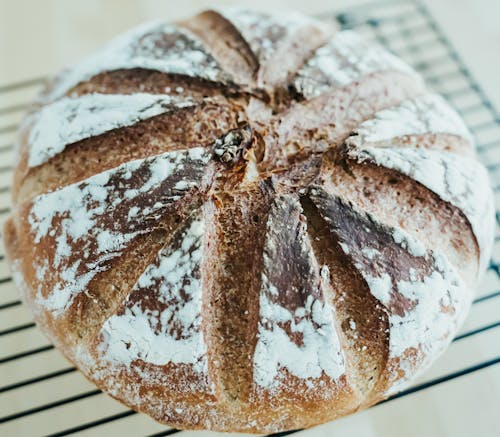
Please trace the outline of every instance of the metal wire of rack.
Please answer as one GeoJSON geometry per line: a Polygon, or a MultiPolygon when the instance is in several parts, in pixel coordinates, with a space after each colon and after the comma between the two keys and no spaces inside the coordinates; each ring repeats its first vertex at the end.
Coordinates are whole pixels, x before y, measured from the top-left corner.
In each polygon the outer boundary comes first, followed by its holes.
{"type": "MultiPolygon", "coordinates": [[[[500,215],[500,116],[470,73],[423,4],[414,0],[373,1],[323,18],[336,20],[343,28],[352,28],[378,41],[403,58],[421,72],[430,86],[448,100],[464,118],[476,138],[478,155],[489,169],[495,194],[497,226],[495,236],[494,254],[465,326],[443,357],[424,378],[408,389],[385,401],[403,398],[467,375],[475,374],[500,363],[500,215]]],[[[168,429],[110,399],[86,381],[54,348],[36,329],[29,312],[18,298],[6,265],[4,254],[0,252],[0,367],[2,377],[0,392],[0,422],[6,435],[43,435],[60,436],[73,434],[86,435],[138,435],[163,436],[181,432],[174,429],[168,429]]],[[[43,82],[45,77],[36,77],[29,80],[0,86],[0,224],[9,213],[10,184],[13,152],[13,141],[19,120],[43,82]]],[[[299,431],[292,431],[278,434],[283,436],[299,431]]],[[[327,426],[335,427],[335,422],[327,426]]]]}

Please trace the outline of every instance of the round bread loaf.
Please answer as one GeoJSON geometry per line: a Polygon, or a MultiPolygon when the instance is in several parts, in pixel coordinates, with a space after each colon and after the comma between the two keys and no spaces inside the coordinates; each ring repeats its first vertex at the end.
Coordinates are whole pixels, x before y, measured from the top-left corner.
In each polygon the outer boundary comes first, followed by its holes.
{"type": "Polygon", "coordinates": [[[493,203],[486,170],[476,161],[473,141],[462,120],[441,97],[429,92],[416,72],[382,48],[349,31],[339,31],[299,14],[277,15],[231,10],[222,12],[208,11],[180,23],[150,23],[115,39],[103,49],[50,83],[23,123],[19,137],[12,215],[5,225],[5,242],[17,285],[44,333],[91,381],[113,397],[163,423],[180,428],[265,433],[313,426],[367,407],[408,386],[448,345],[467,313],[479,277],[489,258],[493,229],[493,203]]]}

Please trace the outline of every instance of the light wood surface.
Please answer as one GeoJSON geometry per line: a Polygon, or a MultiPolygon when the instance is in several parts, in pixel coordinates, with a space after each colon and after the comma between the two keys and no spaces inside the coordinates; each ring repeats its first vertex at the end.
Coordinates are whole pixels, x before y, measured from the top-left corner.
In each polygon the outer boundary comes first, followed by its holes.
{"type": "MultiPolygon", "coordinates": [[[[0,85],[50,74],[92,52],[114,35],[146,20],[179,18],[215,4],[204,0],[169,1],[165,0],[91,0],[79,1],[57,0],[0,0],[0,85]]],[[[317,437],[323,436],[412,437],[492,437],[500,435],[500,365],[496,365],[372,408],[359,414],[303,432],[298,436],[317,437]]],[[[0,425],[0,436],[37,436],[128,411],[125,407],[103,394],[91,394],[95,388],[76,372],[66,374],[18,389],[0,393],[0,417],[83,393],[90,393],[86,398],[0,425]]],[[[500,0],[428,0],[427,5],[444,31],[494,104],[500,108],[500,0]]],[[[456,342],[418,382],[423,383],[500,356],[500,327],[481,334],[468,337],[456,342]]],[[[0,386],[71,368],[56,350],[48,350],[31,357],[0,364],[0,386]]],[[[83,436],[135,436],[146,435],[166,429],[145,416],[133,415],[77,433],[83,436]]],[[[229,1],[217,1],[217,5],[242,4],[268,10],[292,8],[313,14],[336,10],[366,1],[278,0],[229,1]]],[[[13,334],[0,337],[0,353],[2,357],[49,345],[37,329],[25,329],[13,334]]],[[[500,297],[475,304],[461,333],[468,333],[500,320],[500,297]]],[[[0,313],[0,331],[32,322],[31,314],[24,306],[15,306],[0,313]]],[[[0,249],[0,305],[14,301],[19,298],[11,282],[1,282],[9,273],[0,249]]],[[[35,86],[0,95],[0,109],[30,100],[39,88],[35,86]]],[[[6,218],[9,199],[10,172],[1,172],[0,177],[0,224],[6,218]]],[[[478,297],[488,296],[500,289],[500,280],[491,269],[485,276],[478,297]]],[[[0,169],[12,161],[12,151],[1,147],[14,139],[15,132],[0,134],[0,169]]],[[[0,128],[16,124],[22,115],[21,111],[0,115],[0,128]]],[[[181,436],[206,437],[216,435],[208,432],[185,432],[181,436]]],[[[495,163],[500,161],[496,151],[484,158],[495,163]]],[[[500,245],[497,241],[494,258],[500,264],[500,245]]]]}

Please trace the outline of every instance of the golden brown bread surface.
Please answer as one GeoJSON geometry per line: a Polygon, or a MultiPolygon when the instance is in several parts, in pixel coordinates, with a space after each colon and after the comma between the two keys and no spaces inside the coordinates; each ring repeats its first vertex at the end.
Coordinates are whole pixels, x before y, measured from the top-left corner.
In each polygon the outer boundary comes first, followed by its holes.
{"type": "Polygon", "coordinates": [[[274,16],[248,11],[208,11],[176,24],[151,23],[120,37],[81,64],[60,74],[47,88],[26,119],[19,136],[13,212],[5,227],[5,243],[17,285],[44,333],[95,384],[115,398],[161,422],[180,428],[265,433],[308,427],[363,409],[404,388],[446,348],[463,320],[492,245],[493,209],[486,171],[475,159],[473,142],[461,119],[441,97],[429,93],[418,75],[403,62],[352,32],[335,32],[324,24],[297,14],[274,16]]]}

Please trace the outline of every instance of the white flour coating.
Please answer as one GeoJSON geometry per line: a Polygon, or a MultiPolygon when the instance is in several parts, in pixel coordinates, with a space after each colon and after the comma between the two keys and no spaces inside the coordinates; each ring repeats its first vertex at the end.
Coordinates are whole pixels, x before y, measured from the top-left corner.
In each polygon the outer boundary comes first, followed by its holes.
{"type": "Polygon", "coordinates": [[[292,35],[300,29],[312,25],[321,28],[325,28],[324,24],[307,16],[297,13],[292,12],[276,15],[235,8],[224,8],[218,11],[235,25],[259,60],[260,63],[263,63],[271,58],[284,38],[292,35]]]}
{"type": "Polygon", "coordinates": [[[400,59],[393,55],[381,46],[364,38],[360,35],[351,31],[340,31],[328,43],[317,50],[314,55],[298,72],[294,81],[295,87],[307,98],[316,97],[333,87],[338,87],[346,85],[366,75],[381,71],[399,71],[420,78],[413,69],[400,59]]]}
{"type": "Polygon", "coordinates": [[[309,295],[303,308],[299,308],[293,313],[278,304],[271,301],[269,296],[272,292],[263,288],[260,295],[260,321],[258,329],[258,340],[254,354],[254,382],[263,388],[271,389],[279,385],[278,375],[281,368],[286,368],[290,373],[299,378],[304,379],[321,377],[323,373],[332,378],[336,379],[345,373],[345,367],[338,337],[334,327],[333,308],[329,305],[316,299],[309,295]],[[286,332],[279,324],[289,322],[291,333],[301,333],[303,337],[303,343],[299,346],[292,341],[286,332]]]}
{"type": "Polygon", "coordinates": [[[114,315],[107,320],[101,331],[102,339],[99,350],[103,359],[122,366],[127,366],[134,361],[138,360],[157,365],[164,365],[171,362],[177,364],[191,364],[196,372],[207,373],[206,346],[201,329],[202,287],[199,272],[202,255],[202,239],[204,231],[203,221],[194,221],[182,237],[182,245],[175,249],[163,249],[160,253],[159,260],[149,266],[139,278],[130,294],[136,294],[142,291],[155,290],[155,299],[161,304],[168,306],[162,311],[141,308],[140,302],[126,308],[124,313],[114,315]],[[173,333],[180,326],[180,332],[173,333]]]}
{"type": "Polygon", "coordinates": [[[403,377],[395,373],[395,372],[391,375],[394,377],[399,377],[399,379],[391,381],[391,387],[385,393],[389,396],[398,393],[410,386],[413,381],[420,375],[424,373],[432,362],[431,359],[422,365],[416,370],[414,365],[408,360],[401,360],[398,364],[399,369],[403,372],[403,377]]]}
{"type": "MultiPolygon", "coordinates": [[[[57,243],[54,256],[52,269],[47,269],[43,259],[34,259],[35,269],[45,278],[46,274],[54,275],[51,279],[55,281],[54,287],[46,297],[39,296],[40,303],[57,316],[61,314],[71,303],[76,295],[83,291],[98,272],[104,270],[104,262],[118,256],[137,233],[132,226],[128,232],[120,233],[106,227],[106,222],[98,221],[109,216],[115,208],[123,202],[145,194],[175,173],[182,171],[188,162],[198,161],[202,164],[207,163],[211,155],[195,149],[187,151],[169,152],[153,157],[131,161],[117,167],[95,175],[82,182],[72,184],[50,193],[39,195],[34,199],[29,218],[35,244],[46,238],[53,238],[57,243]],[[131,175],[142,166],[146,166],[149,172],[149,179],[139,188],[133,188],[131,175]],[[70,262],[76,250],[82,253],[81,258],[70,262]],[[59,226],[52,226],[55,218],[61,219],[59,226]],[[89,252],[93,255],[92,261],[86,260],[89,252]],[[62,271],[60,277],[56,276],[58,270],[62,271]]],[[[127,215],[137,215],[137,221],[155,212],[180,197],[173,196],[162,203],[157,202],[151,207],[138,212],[132,205],[127,215]]],[[[193,183],[187,183],[184,188],[188,189],[193,183]]],[[[107,225],[114,226],[115,222],[107,225]]],[[[179,187],[178,192],[183,192],[179,187]]]]}
{"type": "Polygon", "coordinates": [[[83,81],[87,80],[100,73],[114,70],[139,68],[153,70],[166,73],[202,78],[213,81],[222,82],[229,80],[227,73],[223,72],[218,64],[198,38],[187,30],[171,24],[155,22],[145,24],[117,37],[97,52],[79,64],[63,73],[58,79],[48,97],[50,101],[62,96],[73,87],[83,81]]]}
{"type": "MultiPolygon", "coordinates": [[[[380,254],[380,252],[376,249],[368,247],[364,247],[361,251],[363,255],[367,257],[368,259],[372,259],[376,256],[380,254]]],[[[339,243],[346,254],[350,253],[348,252],[348,246],[344,243],[339,243]]]]}
{"type": "MultiPolygon", "coordinates": [[[[266,389],[274,389],[280,386],[280,370],[284,368],[293,375],[302,379],[319,378],[324,374],[333,379],[337,379],[345,373],[344,359],[334,321],[334,309],[330,304],[311,295],[308,295],[303,306],[292,310],[281,305],[276,300],[281,296],[286,296],[292,290],[278,289],[263,271],[259,302],[259,311],[258,338],[253,360],[254,380],[255,384],[266,389]],[[282,326],[288,322],[291,333],[300,333],[302,341],[298,346],[290,337],[282,326]]],[[[273,238],[266,238],[266,246],[264,252],[264,271],[270,271],[274,262],[275,244],[273,238]]],[[[313,257],[310,261],[311,270],[320,269],[321,289],[326,288],[330,278],[327,266],[320,268],[313,257]]],[[[305,235],[299,235],[304,254],[311,254],[310,240],[305,235]]],[[[277,225],[270,218],[267,223],[268,231],[277,225]]],[[[284,207],[284,203],[279,202],[277,207],[284,207]]],[[[298,204],[293,206],[300,208],[298,204]]]]}
{"type": "Polygon", "coordinates": [[[74,98],[63,98],[44,107],[32,116],[32,125],[28,141],[28,165],[32,167],[40,165],[64,150],[67,145],[87,138],[99,135],[116,128],[133,125],[139,121],[147,119],[163,113],[171,112],[175,109],[194,105],[191,101],[165,95],[159,95],[140,93],[127,95],[105,94],[89,94],[74,98]]]}
{"type": "Polygon", "coordinates": [[[415,257],[424,257],[426,254],[426,247],[421,241],[414,238],[407,232],[400,228],[394,228],[392,232],[392,236],[394,241],[399,245],[405,249],[412,255],[415,257]]]}
{"type": "MultiPolygon", "coordinates": [[[[345,253],[348,254],[350,253],[350,249],[348,245],[344,243],[340,242],[339,243],[339,244],[345,253]]],[[[330,220],[325,220],[328,221],[330,220]]]]}
{"type": "Polygon", "coordinates": [[[385,141],[408,135],[422,135],[428,133],[438,133],[458,135],[474,144],[471,134],[462,119],[441,96],[434,94],[429,94],[405,101],[397,106],[377,112],[372,119],[365,121],[353,132],[357,135],[352,137],[352,142],[362,145],[368,142],[374,142],[385,141]]]}
{"type": "MultiPolygon", "coordinates": [[[[412,303],[412,308],[406,311],[402,316],[389,312],[389,353],[390,358],[400,358],[400,366],[405,372],[405,376],[389,389],[388,394],[394,393],[405,387],[408,381],[420,373],[446,348],[467,314],[472,294],[468,290],[460,275],[443,254],[427,251],[423,255],[432,262],[433,269],[431,273],[422,280],[400,281],[394,284],[394,279],[384,272],[381,276],[373,276],[359,264],[355,264],[369,286],[370,291],[382,305],[388,308],[394,295],[393,284],[401,295],[412,303]],[[419,349],[416,359],[402,356],[410,348],[419,349]],[[414,366],[416,360],[419,366],[414,366]]],[[[394,240],[402,247],[412,253],[412,248],[418,248],[423,247],[422,243],[403,231],[397,230],[392,233],[399,236],[394,240]],[[400,238],[404,234],[404,239],[400,238]]],[[[419,251],[415,256],[422,256],[419,251]]]]}
{"type": "Polygon", "coordinates": [[[448,152],[425,149],[399,148],[385,148],[367,147],[360,150],[351,150],[349,153],[360,161],[372,161],[381,166],[396,170],[412,178],[432,191],[444,200],[462,210],[470,223],[477,240],[480,250],[480,271],[484,270],[491,254],[494,229],[494,204],[487,171],[480,163],[473,159],[448,152]]]}
{"type": "MultiPolygon", "coordinates": [[[[369,286],[371,293],[381,302],[389,302],[391,298],[392,292],[391,288],[392,280],[388,274],[384,272],[381,276],[374,277],[363,275],[369,286]]],[[[362,270],[362,267],[356,263],[357,270],[362,270]]]]}

